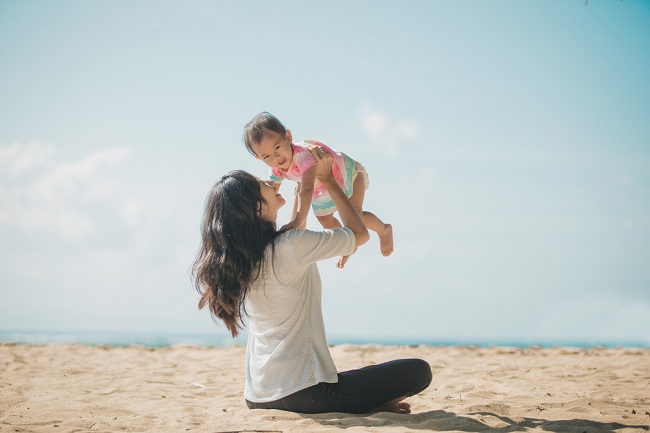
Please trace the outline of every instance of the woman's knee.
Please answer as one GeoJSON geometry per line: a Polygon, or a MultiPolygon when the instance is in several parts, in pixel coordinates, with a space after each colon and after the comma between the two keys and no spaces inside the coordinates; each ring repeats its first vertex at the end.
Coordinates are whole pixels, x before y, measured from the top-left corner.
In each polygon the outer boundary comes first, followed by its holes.
{"type": "Polygon", "coordinates": [[[371,368],[377,368],[381,369],[386,381],[392,389],[396,391],[396,395],[407,397],[419,393],[428,387],[432,380],[432,373],[430,365],[424,360],[416,358],[408,358],[390,361],[386,363],[370,367],[371,368]]]}
{"type": "Polygon", "coordinates": [[[413,381],[414,394],[421,392],[429,386],[432,380],[432,371],[429,363],[421,359],[414,358],[409,360],[409,375],[413,381]]]}

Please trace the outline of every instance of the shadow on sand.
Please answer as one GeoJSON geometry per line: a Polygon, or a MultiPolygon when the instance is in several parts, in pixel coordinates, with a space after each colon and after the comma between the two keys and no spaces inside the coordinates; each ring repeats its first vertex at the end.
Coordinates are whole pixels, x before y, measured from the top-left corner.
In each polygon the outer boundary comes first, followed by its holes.
{"type": "Polygon", "coordinates": [[[476,412],[469,414],[478,417],[478,419],[440,410],[405,415],[382,412],[364,416],[338,413],[333,413],[303,416],[314,420],[320,424],[344,429],[357,426],[364,427],[401,427],[434,431],[493,432],[516,432],[534,429],[541,431],[563,433],[581,433],[585,432],[616,433],[623,429],[636,429],[640,432],[650,430],[649,425],[635,425],[616,423],[604,423],[582,419],[560,420],[549,420],[538,418],[525,418],[519,417],[515,419],[489,412],[476,412]]]}

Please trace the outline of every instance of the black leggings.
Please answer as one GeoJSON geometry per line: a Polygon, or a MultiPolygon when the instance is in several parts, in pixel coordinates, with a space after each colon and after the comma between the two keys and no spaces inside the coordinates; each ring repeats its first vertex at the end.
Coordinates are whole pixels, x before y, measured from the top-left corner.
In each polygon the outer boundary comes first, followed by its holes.
{"type": "Polygon", "coordinates": [[[428,363],[420,359],[400,359],[355,370],[338,373],[338,383],[328,383],[322,382],[272,402],[256,403],[245,400],[250,409],[276,409],[308,414],[331,412],[358,413],[366,413],[394,400],[408,397],[418,393],[428,387],[432,379],[432,372],[428,363]]]}

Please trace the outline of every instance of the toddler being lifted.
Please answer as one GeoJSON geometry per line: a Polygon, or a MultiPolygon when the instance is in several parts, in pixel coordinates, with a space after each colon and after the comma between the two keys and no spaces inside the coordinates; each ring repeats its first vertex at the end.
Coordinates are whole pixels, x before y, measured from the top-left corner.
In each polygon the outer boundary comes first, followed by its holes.
{"type": "MultiPolygon", "coordinates": [[[[271,168],[270,178],[279,186],[285,178],[297,182],[296,192],[295,215],[293,220],[281,228],[282,231],[293,229],[303,229],[305,225],[310,205],[322,226],[327,229],[342,226],[334,214],[336,208],[325,187],[315,179],[315,159],[309,151],[309,146],[320,146],[333,157],[332,174],[363,220],[367,228],[377,233],[379,237],[381,253],[388,257],[393,251],[393,239],[392,226],[385,223],[374,214],[363,209],[364,196],[368,185],[368,174],[362,165],[345,154],[333,150],[322,143],[310,140],[293,144],[292,135],[276,117],[267,112],[262,112],[253,118],[244,128],[243,139],[248,151],[271,168]]],[[[349,256],[339,258],[337,267],[343,268],[349,256]]]]}

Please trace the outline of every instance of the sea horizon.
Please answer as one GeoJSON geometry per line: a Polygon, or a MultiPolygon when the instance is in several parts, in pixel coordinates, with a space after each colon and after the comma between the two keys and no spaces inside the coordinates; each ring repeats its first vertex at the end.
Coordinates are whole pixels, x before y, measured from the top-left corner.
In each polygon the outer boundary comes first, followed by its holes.
{"type": "MultiPolygon", "coordinates": [[[[52,344],[76,344],[96,346],[126,347],[131,346],[142,346],[154,348],[176,346],[221,347],[242,346],[246,344],[246,332],[234,339],[225,334],[131,332],[91,331],[86,332],[72,331],[5,330],[0,330],[0,344],[25,344],[29,345],[52,344]]],[[[516,339],[462,338],[458,339],[430,338],[393,338],[332,336],[328,338],[328,344],[332,346],[347,344],[357,345],[404,346],[434,346],[457,347],[466,346],[489,347],[513,347],[517,348],[540,347],[567,347],[588,348],[603,347],[650,348],[650,342],[617,340],[613,341],[603,340],[559,339],[516,339]]]]}

